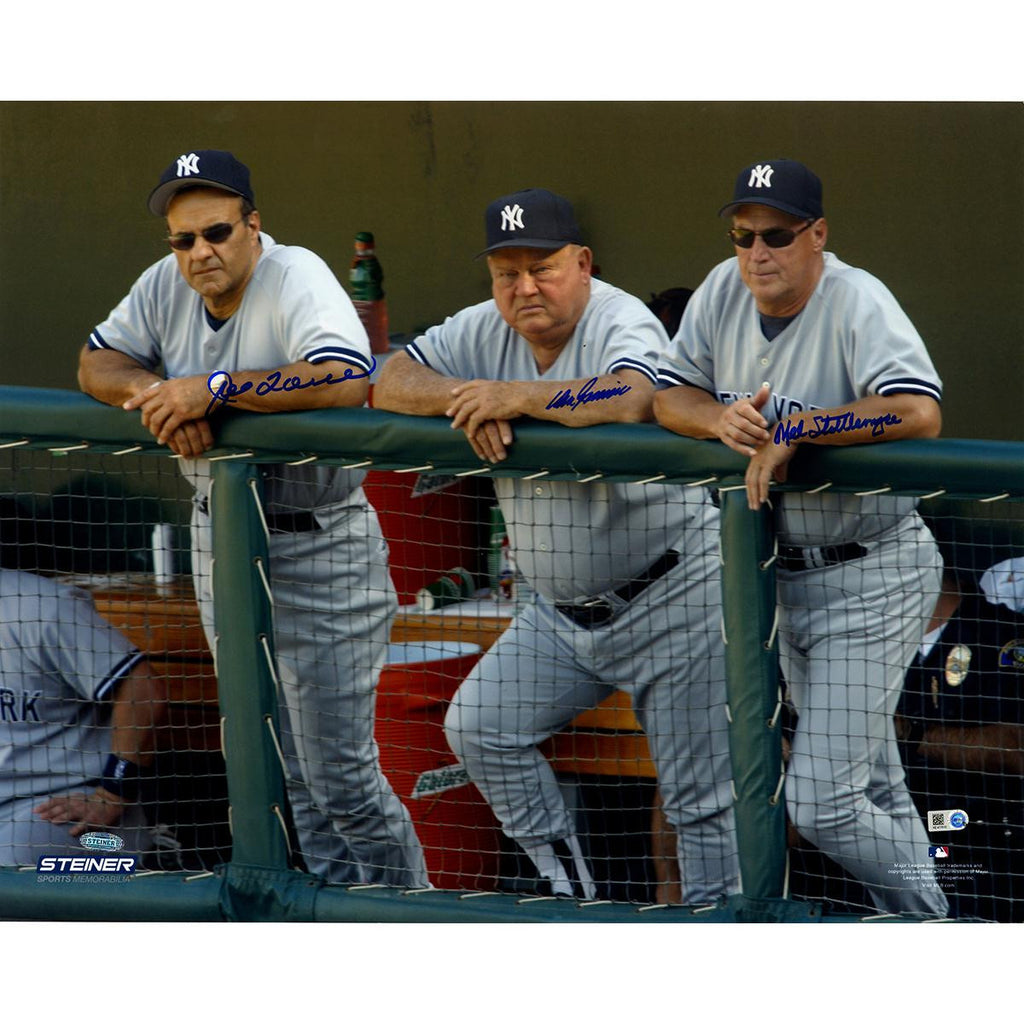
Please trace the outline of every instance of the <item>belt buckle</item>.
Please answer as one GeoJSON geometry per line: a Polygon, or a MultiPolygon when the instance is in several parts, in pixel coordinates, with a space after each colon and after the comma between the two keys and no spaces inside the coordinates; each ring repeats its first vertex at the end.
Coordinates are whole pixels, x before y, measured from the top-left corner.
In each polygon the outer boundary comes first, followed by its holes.
{"type": "Polygon", "coordinates": [[[602,597],[596,597],[583,602],[556,604],[555,608],[581,628],[590,629],[606,624],[614,616],[615,608],[611,602],[602,597]]]}

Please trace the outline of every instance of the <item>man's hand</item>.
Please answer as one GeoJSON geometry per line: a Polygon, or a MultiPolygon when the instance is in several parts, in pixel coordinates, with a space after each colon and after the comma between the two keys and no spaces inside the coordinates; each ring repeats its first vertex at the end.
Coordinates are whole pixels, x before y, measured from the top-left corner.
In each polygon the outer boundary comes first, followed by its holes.
{"type": "Polygon", "coordinates": [[[503,420],[493,420],[484,422],[474,435],[464,428],[468,440],[477,456],[483,460],[493,463],[503,461],[508,456],[508,448],[514,440],[514,435],[510,422],[503,420]]]}
{"type": "Polygon", "coordinates": [[[34,808],[35,813],[43,820],[56,824],[76,822],[70,833],[75,838],[96,827],[107,828],[120,823],[125,804],[123,800],[115,794],[99,787],[93,793],[74,793],[51,798],[34,808]]]}
{"type": "Polygon", "coordinates": [[[745,478],[749,509],[756,511],[767,500],[771,481],[785,482],[788,471],[788,463],[796,453],[797,445],[786,446],[770,443],[762,446],[751,458],[746,471],[745,478]]]}
{"type": "Polygon", "coordinates": [[[154,382],[125,401],[122,406],[126,411],[140,410],[143,425],[150,431],[160,444],[166,444],[177,454],[186,457],[197,457],[213,446],[212,432],[205,417],[210,401],[210,395],[206,380],[201,375],[154,382]]]}
{"type": "Polygon", "coordinates": [[[770,387],[766,382],[751,399],[744,398],[723,406],[716,428],[717,435],[722,442],[735,451],[748,456],[754,456],[757,450],[770,441],[771,435],[767,429],[767,421],[760,411],[767,402],[771,393],[770,387]]]}
{"type": "Polygon", "coordinates": [[[452,418],[452,429],[463,429],[471,440],[486,421],[507,421],[517,418],[521,415],[518,399],[519,383],[488,380],[473,380],[456,385],[451,391],[452,401],[444,414],[452,418]]]}
{"type": "Polygon", "coordinates": [[[199,375],[155,382],[122,403],[126,411],[141,410],[142,424],[150,431],[160,444],[166,444],[173,433],[184,424],[204,417],[210,402],[210,394],[205,379],[199,375]]]}

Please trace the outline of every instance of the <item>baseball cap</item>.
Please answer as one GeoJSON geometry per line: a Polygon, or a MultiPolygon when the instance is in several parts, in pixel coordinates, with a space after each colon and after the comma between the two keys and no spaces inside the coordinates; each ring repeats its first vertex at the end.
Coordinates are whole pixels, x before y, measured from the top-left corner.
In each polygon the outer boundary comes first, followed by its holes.
{"type": "Polygon", "coordinates": [[[1015,557],[1000,562],[990,567],[982,574],[979,585],[987,600],[993,604],[1002,604],[1016,612],[1024,612],[1024,557],[1015,557]]]}
{"type": "Polygon", "coordinates": [[[571,203],[563,197],[544,189],[530,188],[500,197],[489,204],[485,214],[485,223],[487,247],[477,255],[482,256],[500,249],[518,247],[557,250],[568,244],[583,244],[571,203]]]}
{"type": "Polygon", "coordinates": [[[757,162],[743,169],[737,176],[733,199],[719,210],[719,217],[731,212],[739,205],[750,204],[769,206],[798,217],[816,220],[824,216],[822,204],[822,185],[820,179],[804,165],[796,161],[784,159],[757,162]]]}
{"type": "Polygon", "coordinates": [[[249,169],[229,152],[218,150],[197,150],[181,155],[163,171],[158,185],[150,194],[147,207],[155,215],[164,216],[171,198],[179,191],[193,187],[207,187],[220,189],[244,198],[256,206],[250,183],[249,169]]]}

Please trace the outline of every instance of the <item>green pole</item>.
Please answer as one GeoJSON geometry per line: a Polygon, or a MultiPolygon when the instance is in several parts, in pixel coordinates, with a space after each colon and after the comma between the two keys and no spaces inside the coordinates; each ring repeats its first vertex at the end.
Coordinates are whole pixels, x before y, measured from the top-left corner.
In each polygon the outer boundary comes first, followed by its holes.
{"type": "Polygon", "coordinates": [[[261,481],[255,467],[247,462],[227,460],[213,462],[210,508],[213,530],[213,578],[217,669],[233,841],[232,864],[285,870],[288,866],[288,844],[283,825],[286,806],[283,771],[275,739],[278,734],[278,704],[274,674],[271,668],[273,653],[272,605],[268,590],[270,573],[266,534],[257,503],[262,501],[261,481]]]}
{"type": "Polygon", "coordinates": [[[748,508],[745,488],[734,480],[721,488],[722,581],[731,754],[736,799],[735,808],[741,875],[745,899],[776,899],[783,896],[787,856],[785,814],[782,790],[782,754],[779,709],[779,680],[774,629],[776,599],[772,533],[768,511],[753,512],[748,508]]]}

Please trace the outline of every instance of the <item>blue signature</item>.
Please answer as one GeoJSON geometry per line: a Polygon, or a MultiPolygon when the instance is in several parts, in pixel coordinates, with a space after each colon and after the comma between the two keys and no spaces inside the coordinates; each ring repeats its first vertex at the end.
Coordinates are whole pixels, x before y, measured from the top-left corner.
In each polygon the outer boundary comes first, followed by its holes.
{"type": "Polygon", "coordinates": [[[631,386],[627,385],[605,389],[593,389],[593,385],[597,383],[598,377],[593,377],[582,385],[575,396],[569,388],[559,391],[556,395],[544,408],[549,409],[558,409],[568,406],[572,411],[579,405],[610,398],[624,394],[631,390],[631,386]]]}
{"type": "Polygon", "coordinates": [[[837,416],[827,415],[813,417],[815,427],[805,431],[805,422],[801,420],[794,425],[791,420],[781,421],[777,424],[774,436],[774,443],[790,446],[791,441],[804,439],[811,440],[823,436],[858,430],[870,426],[872,438],[883,435],[885,427],[902,423],[902,419],[893,413],[886,413],[880,416],[864,418],[857,417],[853,412],[847,412],[837,416]]]}
{"type": "Polygon", "coordinates": [[[265,379],[256,383],[249,381],[237,386],[227,371],[217,370],[209,376],[207,382],[208,389],[213,396],[206,411],[207,417],[218,403],[229,404],[235,402],[238,396],[254,389],[255,394],[262,397],[275,392],[289,392],[324,385],[330,385],[371,376],[376,367],[376,359],[371,354],[371,368],[367,371],[359,371],[348,366],[341,377],[336,377],[329,371],[325,377],[318,379],[314,377],[304,381],[299,376],[290,376],[283,379],[281,371],[277,370],[270,372],[265,379]]]}

